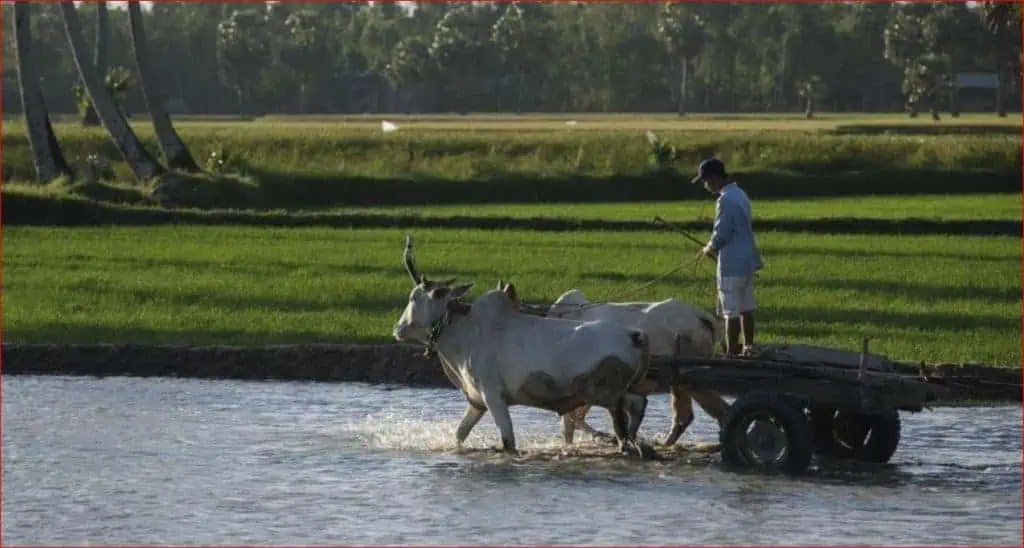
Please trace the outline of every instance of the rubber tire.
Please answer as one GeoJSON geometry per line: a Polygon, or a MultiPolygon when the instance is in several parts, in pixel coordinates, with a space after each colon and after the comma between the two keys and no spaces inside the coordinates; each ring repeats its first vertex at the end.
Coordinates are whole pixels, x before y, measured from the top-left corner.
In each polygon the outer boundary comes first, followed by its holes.
{"type": "Polygon", "coordinates": [[[811,426],[803,410],[792,405],[781,396],[774,393],[752,393],[737,398],[728,411],[720,435],[721,451],[723,462],[729,465],[766,471],[781,471],[792,474],[801,474],[807,471],[814,454],[814,444],[811,426]],[[785,460],[780,466],[767,469],[747,462],[736,441],[746,427],[742,423],[752,415],[764,413],[774,418],[784,429],[788,447],[788,452],[785,460]]]}
{"type": "Polygon", "coordinates": [[[891,410],[883,414],[867,414],[841,410],[844,415],[853,414],[866,423],[870,433],[864,445],[857,448],[852,448],[838,442],[833,435],[833,426],[837,409],[826,407],[813,407],[809,417],[812,426],[816,454],[838,459],[846,459],[875,464],[887,464],[898,448],[901,437],[901,422],[898,410],[891,410]]]}

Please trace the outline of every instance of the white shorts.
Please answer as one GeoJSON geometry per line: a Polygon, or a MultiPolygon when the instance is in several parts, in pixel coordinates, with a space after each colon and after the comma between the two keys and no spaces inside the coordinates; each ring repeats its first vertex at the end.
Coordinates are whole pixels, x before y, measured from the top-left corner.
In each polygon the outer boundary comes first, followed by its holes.
{"type": "Polygon", "coordinates": [[[739,277],[724,277],[718,281],[719,289],[719,303],[722,315],[727,318],[739,317],[741,313],[750,312],[757,308],[754,293],[754,275],[739,277]]]}

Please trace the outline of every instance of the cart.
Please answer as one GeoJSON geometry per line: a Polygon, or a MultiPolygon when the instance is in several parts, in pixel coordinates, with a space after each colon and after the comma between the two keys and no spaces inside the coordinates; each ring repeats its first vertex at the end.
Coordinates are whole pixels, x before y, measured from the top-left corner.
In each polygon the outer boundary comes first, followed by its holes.
{"type": "Polygon", "coordinates": [[[745,357],[653,357],[647,378],[656,381],[660,391],[679,385],[708,389],[735,398],[722,425],[720,436],[722,460],[726,465],[747,469],[801,473],[808,469],[814,455],[881,464],[887,463],[896,451],[901,435],[900,411],[918,412],[947,393],[940,380],[927,377],[907,366],[867,352],[867,340],[861,353],[804,345],[768,345],[745,357]]]}

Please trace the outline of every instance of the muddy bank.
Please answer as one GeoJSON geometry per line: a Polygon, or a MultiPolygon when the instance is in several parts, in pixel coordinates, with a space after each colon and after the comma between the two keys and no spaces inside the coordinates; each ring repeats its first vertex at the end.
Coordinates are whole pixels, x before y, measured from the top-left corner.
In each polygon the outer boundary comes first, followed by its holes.
{"type": "MultiPolygon", "coordinates": [[[[41,375],[168,377],[280,381],[356,382],[438,388],[454,388],[436,362],[426,359],[419,348],[405,345],[287,345],[250,348],[112,345],[45,345],[4,343],[2,357],[2,373],[9,375],[41,375]]],[[[1022,402],[1021,367],[1008,368],[969,364],[940,364],[927,366],[926,374],[936,382],[941,382],[951,389],[951,403],[977,401],[1022,402]]],[[[907,373],[918,374],[918,367],[907,365],[907,373]]]]}
{"type": "Polygon", "coordinates": [[[218,379],[339,382],[358,382],[429,387],[452,387],[439,365],[424,358],[420,348],[400,345],[287,345],[246,348],[236,347],[205,347],[118,345],[68,345],[14,344],[6,343],[3,347],[2,374],[62,375],[108,377],[112,376],[167,377],[218,379]]]}

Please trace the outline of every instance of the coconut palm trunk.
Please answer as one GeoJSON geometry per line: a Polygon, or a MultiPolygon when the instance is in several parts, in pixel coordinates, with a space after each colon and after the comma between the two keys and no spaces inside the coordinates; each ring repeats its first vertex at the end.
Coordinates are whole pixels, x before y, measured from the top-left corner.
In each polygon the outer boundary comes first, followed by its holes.
{"type": "Polygon", "coordinates": [[[74,176],[64,157],[51,125],[48,113],[39,85],[39,81],[31,55],[31,2],[14,2],[14,19],[16,62],[19,78],[19,87],[27,133],[38,179],[43,182],[49,182],[63,175],[74,176]]]}
{"type": "Polygon", "coordinates": [[[98,115],[103,126],[138,180],[145,181],[165,173],[165,169],[146,151],[141,142],[133,131],[120,111],[92,65],[84,58],[85,42],[78,13],[72,1],[60,1],[60,8],[68,41],[75,64],[90,100],[95,106],[98,115]]]}
{"type": "Polygon", "coordinates": [[[677,107],[677,116],[685,116],[686,112],[686,103],[688,78],[689,58],[682,58],[680,63],[681,67],[680,75],[679,96],[677,107]]]}
{"type": "MultiPolygon", "coordinates": [[[[97,72],[102,80],[105,76],[108,69],[107,55],[109,42],[109,16],[107,4],[105,0],[97,0],[96,25],[96,32],[94,54],[94,62],[97,72]]],[[[82,123],[83,126],[99,126],[100,122],[95,110],[94,104],[90,101],[83,116],[82,123]]]]}
{"type": "Polygon", "coordinates": [[[139,0],[128,0],[128,11],[133,49],[142,90],[152,122],[159,146],[168,168],[181,170],[194,173],[201,171],[190,151],[176,132],[165,107],[162,89],[149,63],[148,46],[139,0]]]}

